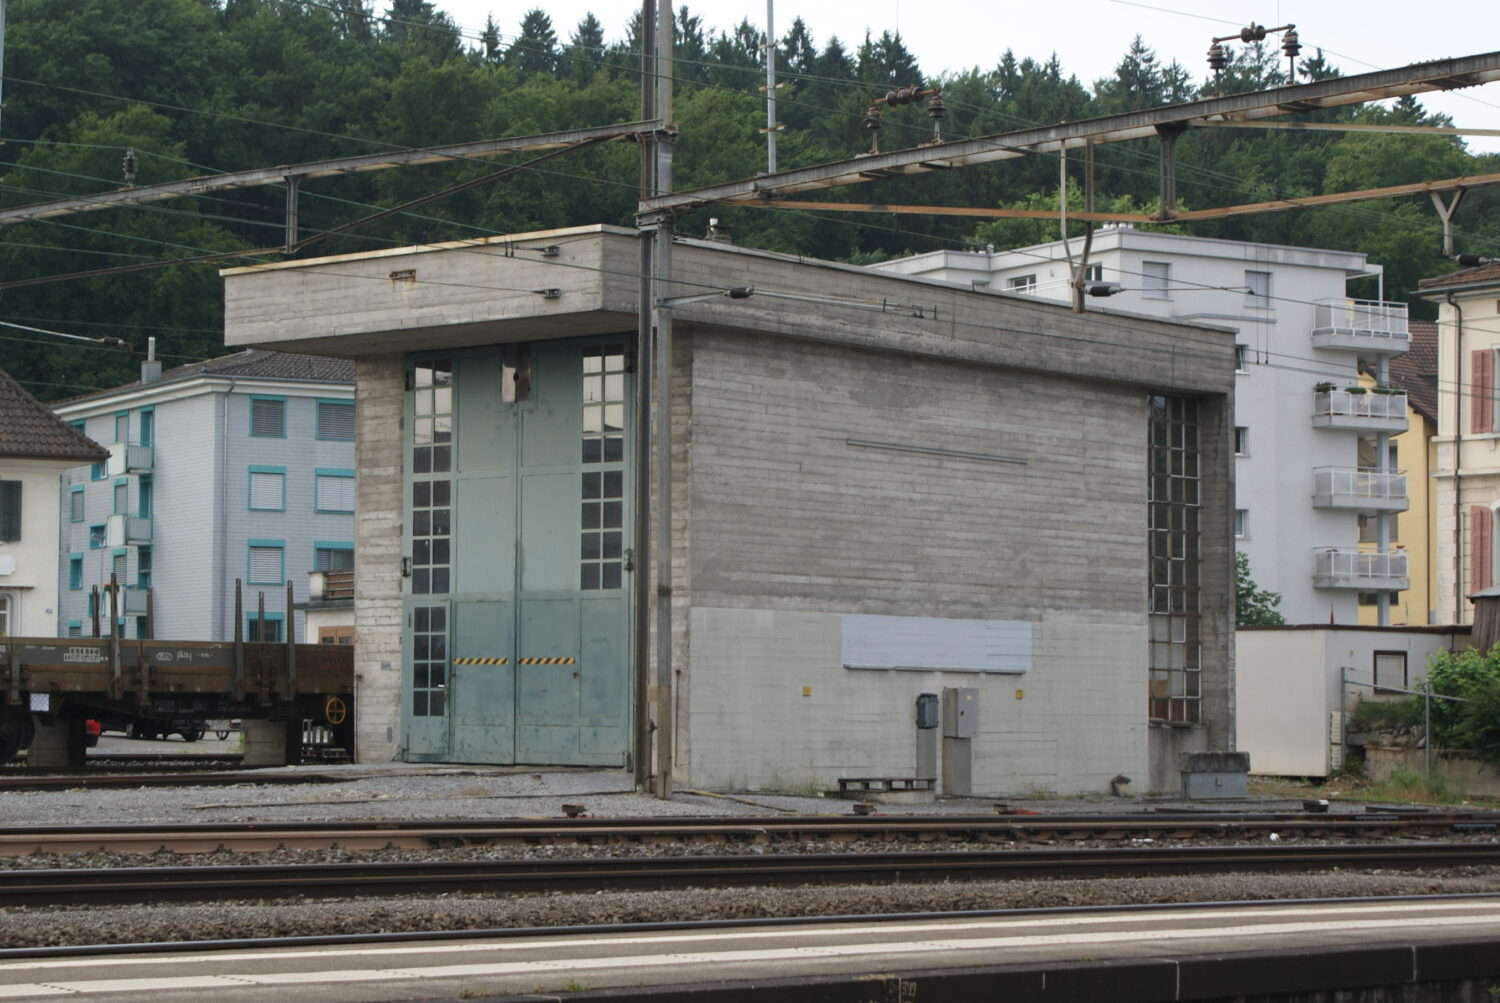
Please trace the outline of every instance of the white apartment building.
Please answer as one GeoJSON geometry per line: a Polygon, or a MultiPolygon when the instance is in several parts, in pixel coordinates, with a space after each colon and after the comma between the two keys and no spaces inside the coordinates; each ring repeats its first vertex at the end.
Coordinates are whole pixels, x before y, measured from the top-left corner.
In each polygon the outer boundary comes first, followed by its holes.
{"type": "MultiPolygon", "coordinates": [[[[1381,269],[1362,254],[1148,232],[1120,224],[1095,232],[1086,281],[1120,286],[1109,298],[1086,297],[1086,309],[1093,314],[1147,315],[1234,329],[1237,347],[1234,431],[1235,477],[1234,544],[1248,556],[1257,586],[1282,594],[1281,612],[1289,623],[1357,624],[1359,603],[1378,605],[1385,623],[1393,597],[1408,586],[1405,552],[1390,547],[1398,514],[1408,509],[1408,488],[1391,437],[1407,428],[1406,395],[1388,387],[1387,360],[1407,350],[1407,305],[1382,301],[1381,269]],[[1349,299],[1346,283],[1365,276],[1377,279],[1376,300],[1349,299]],[[1375,552],[1359,552],[1360,541],[1376,543],[1375,552]],[[1361,369],[1375,379],[1361,387],[1361,369]]],[[[881,263],[874,269],[1000,293],[1066,301],[1071,297],[1069,249],[1076,259],[1084,241],[1078,238],[1006,251],[939,251],[881,263]]]]}
{"type": "Polygon", "coordinates": [[[120,586],[115,628],[125,638],[228,641],[236,636],[235,582],[244,582],[239,627],[246,640],[283,641],[290,617],[300,640],[308,637],[297,604],[306,602],[309,572],[352,569],[355,495],[353,366],[343,360],[251,350],[161,371],[159,363],[147,361],[140,381],[55,403],[52,411],[79,433],[108,449],[108,458],[64,471],[60,491],[54,482],[52,505],[61,510],[61,532],[51,539],[57,575],[56,622],[58,636],[108,635],[110,607],[104,588],[113,576],[120,586]],[[288,609],[285,582],[294,584],[294,609],[288,609]]]}

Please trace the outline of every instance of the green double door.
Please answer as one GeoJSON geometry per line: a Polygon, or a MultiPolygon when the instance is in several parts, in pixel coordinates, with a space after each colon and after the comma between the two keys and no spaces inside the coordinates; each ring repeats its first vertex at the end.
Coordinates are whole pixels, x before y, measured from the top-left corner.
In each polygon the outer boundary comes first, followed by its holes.
{"type": "Polygon", "coordinates": [[[629,745],[630,641],[630,380],[624,337],[518,344],[411,358],[408,366],[405,417],[404,733],[407,759],[432,761],[623,766],[629,745]]]}

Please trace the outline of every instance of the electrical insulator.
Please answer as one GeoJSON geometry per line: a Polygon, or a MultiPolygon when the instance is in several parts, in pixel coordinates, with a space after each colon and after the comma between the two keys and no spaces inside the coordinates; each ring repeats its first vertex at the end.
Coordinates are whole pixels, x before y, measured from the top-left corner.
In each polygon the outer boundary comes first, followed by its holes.
{"type": "Polygon", "coordinates": [[[920,89],[914,85],[894,90],[887,93],[884,98],[885,103],[892,106],[915,103],[918,99],[920,89]]]}
{"type": "Polygon", "coordinates": [[[1227,63],[1224,49],[1218,42],[1214,42],[1208,52],[1208,62],[1211,68],[1216,74],[1222,71],[1227,63]]]}
{"type": "Polygon", "coordinates": [[[945,109],[942,97],[939,93],[935,93],[930,96],[928,104],[928,116],[935,120],[941,120],[945,114],[945,109]]]}
{"type": "Polygon", "coordinates": [[[1297,33],[1294,28],[1288,28],[1283,37],[1282,51],[1287,57],[1295,59],[1300,52],[1301,46],[1297,33]]]}
{"type": "Polygon", "coordinates": [[[865,118],[865,126],[872,131],[877,130],[881,127],[881,112],[877,105],[871,104],[867,110],[865,118]]]}
{"type": "Polygon", "coordinates": [[[136,178],[137,166],[137,157],[133,148],[127,148],[122,162],[122,166],[124,179],[127,184],[133,184],[136,178]]]}
{"type": "Polygon", "coordinates": [[[1250,25],[1240,30],[1240,37],[1242,41],[1246,43],[1263,41],[1266,37],[1267,33],[1266,27],[1252,22],[1250,25]]]}

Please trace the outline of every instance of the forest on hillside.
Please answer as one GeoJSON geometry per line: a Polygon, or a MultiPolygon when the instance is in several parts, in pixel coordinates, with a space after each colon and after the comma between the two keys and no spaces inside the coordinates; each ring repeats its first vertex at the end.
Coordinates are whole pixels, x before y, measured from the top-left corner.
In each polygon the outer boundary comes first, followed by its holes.
{"type": "MultiPolygon", "coordinates": [[[[274,165],[625,122],[639,118],[638,19],[623,38],[609,39],[592,14],[575,25],[554,25],[541,9],[468,38],[428,0],[156,0],[9,0],[6,30],[0,202],[12,206],[110,190],[124,185],[128,150],[137,185],[274,165]]],[[[270,186],[8,225],[0,233],[0,365],[45,401],[133,380],[148,336],[167,367],[223,353],[219,262],[123,270],[128,266],[281,244],[285,191],[270,186]],[[128,341],[132,349],[55,338],[27,328],[128,341]]],[[[871,99],[896,86],[940,86],[946,108],[944,138],[981,135],[1174,103],[1213,93],[1215,82],[1155,55],[1148,39],[1126,40],[1113,76],[1083,83],[1051,56],[997,51],[993,67],[926,73],[895,33],[841,41],[798,19],[777,42],[781,170],[846,158],[870,147],[864,113],[871,99]]],[[[1458,137],[1300,131],[1192,130],[1178,142],[1180,205],[1197,208],[1500,171],[1500,155],[1475,156],[1458,137]]],[[[301,257],[598,222],[632,225],[638,185],[638,148],[617,143],[593,147],[308,246],[301,257]]],[[[676,14],[676,188],[751,177],[765,168],[762,35],[752,24],[714,25],[685,5],[676,14]]],[[[945,247],[1023,245],[1055,237],[1056,223],[734,209],[716,210],[741,244],[857,263],[945,247]]],[[[1386,298],[1407,298],[1419,279],[1453,268],[1441,255],[1441,226],[1427,199],[1409,198],[1193,225],[1201,235],[1361,251],[1386,268],[1386,298]]],[[[1056,205],[1057,159],[1034,157],[826,193],[823,199],[1026,208],[1056,205]]],[[[300,226],[307,236],[498,170],[508,161],[498,157],[313,180],[302,186],[300,226]]],[[[1155,142],[1100,146],[1096,172],[1101,208],[1152,208],[1158,191],[1155,142]]],[[[1227,93],[1284,84],[1286,65],[1274,45],[1233,46],[1219,89],[1227,93]]],[[[1500,254],[1500,193],[1476,189],[1456,217],[1461,250],[1500,254]]],[[[1316,112],[1319,120],[1451,125],[1409,98],[1392,105],[1316,112]]],[[[880,147],[891,150],[928,141],[932,126],[922,106],[887,110],[880,147]]],[[[1314,50],[1298,63],[1299,81],[1337,76],[1341,70],[1314,50]]],[[[692,217],[680,229],[700,234],[708,220],[692,217]]],[[[223,263],[277,260],[260,254],[223,263]]]]}

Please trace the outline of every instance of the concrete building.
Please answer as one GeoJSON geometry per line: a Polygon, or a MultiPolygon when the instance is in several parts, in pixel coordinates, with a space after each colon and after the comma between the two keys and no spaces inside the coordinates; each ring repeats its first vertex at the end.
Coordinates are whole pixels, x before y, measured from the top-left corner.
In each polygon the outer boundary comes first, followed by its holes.
{"type": "Polygon", "coordinates": [[[1441,623],[1473,623],[1473,608],[1469,597],[1496,584],[1496,514],[1500,509],[1500,384],[1496,370],[1500,352],[1500,263],[1488,263],[1420,282],[1421,295],[1438,303],[1438,434],[1436,438],[1436,482],[1435,515],[1437,620],[1441,623]]]}
{"type": "MultiPolygon", "coordinates": [[[[978,717],[973,737],[945,740],[945,769],[969,765],[975,792],[1104,790],[1122,772],[1141,789],[1176,789],[1179,752],[1233,749],[1231,468],[1234,337],[1224,329],[1140,317],[1077,316],[1053,304],[699,240],[680,239],[673,248],[671,398],[669,490],[652,462],[653,504],[671,503],[670,586],[636,543],[636,342],[639,240],[633,230],[588,227],[227,270],[226,339],[231,345],[349,357],[356,362],[358,506],[355,573],[356,754],[362,759],[627,765],[640,730],[671,727],[673,775],[682,783],[711,787],[826,788],[842,777],[913,777],[918,696],[953,690],[978,717]],[[659,612],[671,631],[670,666],[636,656],[659,612]],[[754,287],[749,298],[727,298],[726,287],[754,287]]],[[[944,731],[975,726],[972,713],[944,718],[944,731]]]]}
{"type": "Polygon", "coordinates": [[[109,454],[60,420],[6,373],[0,371],[0,636],[56,637],[56,602],[58,590],[57,542],[59,533],[59,515],[56,503],[59,475],[78,462],[103,462],[109,454]]]}
{"type": "MultiPolygon", "coordinates": [[[[1386,616],[1409,584],[1406,554],[1391,545],[1391,516],[1408,508],[1408,480],[1392,457],[1391,436],[1408,429],[1406,398],[1401,392],[1373,392],[1360,384],[1361,366],[1386,390],[1388,360],[1408,347],[1406,305],[1347,298],[1348,281],[1382,274],[1360,254],[1148,232],[1121,225],[1102,228],[1093,239],[1089,280],[1123,286],[1123,291],[1107,299],[1089,298],[1088,309],[1113,317],[1142,314],[1233,328],[1238,358],[1234,403],[1235,478],[1234,531],[1236,547],[1248,555],[1257,586],[1282,594],[1281,612],[1289,623],[1357,623],[1360,595],[1369,596],[1386,616]],[[1361,527],[1376,542],[1372,553],[1360,548],[1361,527]]],[[[937,279],[969,287],[1059,301],[1070,299],[1068,249],[1059,241],[1010,251],[935,252],[873,265],[883,272],[937,279]]],[[[1070,251],[1077,256],[1083,241],[1074,239],[1070,251]]]]}
{"type": "MultiPolygon", "coordinates": [[[[244,581],[244,636],[248,639],[283,640],[288,616],[285,583],[293,580],[298,600],[305,600],[309,570],[352,566],[354,516],[353,367],[344,360],[270,352],[244,351],[162,372],[159,363],[146,362],[140,381],[54,404],[55,413],[85,435],[109,448],[109,460],[69,470],[63,477],[61,555],[53,542],[54,562],[60,562],[57,625],[58,635],[93,635],[97,600],[101,634],[108,634],[108,603],[93,592],[115,577],[122,587],[117,615],[121,636],[221,641],[234,639],[235,580],[244,581]],[[260,621],[259,593],[264,593],[265,622],[260,621]]],[[[294,611],[298,639],[307,636],[294,611]]]]}

